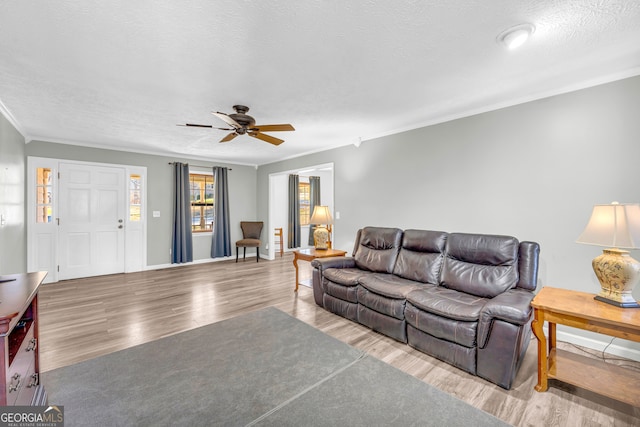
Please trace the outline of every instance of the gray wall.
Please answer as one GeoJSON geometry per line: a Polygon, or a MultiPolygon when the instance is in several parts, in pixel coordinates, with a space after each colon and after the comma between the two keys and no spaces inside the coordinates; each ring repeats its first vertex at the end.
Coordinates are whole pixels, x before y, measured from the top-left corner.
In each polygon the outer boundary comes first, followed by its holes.
{"type": "Polygon", "coordinates": [[[22,273],[26,271],[26,237],[25,214],[25,140],[19,132],[0,113],[0,213],[5,219],[5,224],[0,226],[0,274],[22,273]]]}
{"type": "MultiPolygon", "coordinates": [[[[238,223],[242,220],[254,220],[256,216],[256,171],[254,167],[233,165],[203,161],[124,152],[37,141],[26,144],[26,155],[30,156],[102,163],[118,164],[147,167],[147,266],[170,264],[171,260],[170,256],[172,221],[172,167],[167,163],[176,161],[205,166],[217,165],[230,167],[229,175],[229,195],[231,223],[231,242],[241,239],[241,230],[238,223]],[[152,211],[160,211],[161,218],[152,217],[152,211]]],[[[211,234],[194,235],[194,260],[210,259],[211,234]]],[[[234,243],[231,250],[235,251],[234,243]]]]}
{"type": "MultiPolygon", "coordinates": [[[[267,174],[334,161],[335,209],[342,216],[335,224],[335,247],[351,251],[357,228],[369,225],[514,235],[521,240],[536,240],[541,246],[540,279],[538,288],[545,286],[561,287],[595,293],[601,288],[591,268],[591,260],[603,251],[600,247],[577,244],[576,239],[588,221],[593,204],[616,202],[640,203],[640,120],[638,114],[640,102],[640,76],[612,83],[364,142],[360,147],[350,146],[263,166],[258,170],[258,213],[261,220],[268,221],[267,174]]],[[[640,251],[632,251],[633,258],[640,259],[640,251]]],[[[635,289],[634,296],[640,300],[640,289],[635,289]]]]}

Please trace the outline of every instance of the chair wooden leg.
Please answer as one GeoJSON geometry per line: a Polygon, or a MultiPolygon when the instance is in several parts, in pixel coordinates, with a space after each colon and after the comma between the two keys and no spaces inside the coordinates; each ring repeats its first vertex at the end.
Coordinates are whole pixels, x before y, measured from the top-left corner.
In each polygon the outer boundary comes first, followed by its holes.
{"type": "Polygon", "coordinates": [[[259,262],[259,247],[257,247],[256,250],[257,251],[256,254],[256,262],[259,262]]]}
{"type": "Polygon", "coordinates": [[[243,254],[243,263],[246,259],[246,246],[242,249],[244,249],[243,254]]]}
{"type": "Polygon", "coordinates": [[[236,245],[236,262],[237,264],[238,260],[239,249],[236,245]]]}

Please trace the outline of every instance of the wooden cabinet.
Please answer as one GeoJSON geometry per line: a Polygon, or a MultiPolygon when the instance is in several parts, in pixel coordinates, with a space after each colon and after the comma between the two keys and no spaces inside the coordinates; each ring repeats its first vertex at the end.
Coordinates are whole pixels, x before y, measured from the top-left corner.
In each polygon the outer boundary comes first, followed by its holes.
{"type": "Polygon", "coordinates": [[[0,405],[4,406],[13,405],[42,405],[46,403],[46,394],[39,383],[38,312],[38,301],[37,296],[39,288],[47,272],[32,273],[0,276],[0,360],[2,364],[0,371],[0,390],[0,405]]]}

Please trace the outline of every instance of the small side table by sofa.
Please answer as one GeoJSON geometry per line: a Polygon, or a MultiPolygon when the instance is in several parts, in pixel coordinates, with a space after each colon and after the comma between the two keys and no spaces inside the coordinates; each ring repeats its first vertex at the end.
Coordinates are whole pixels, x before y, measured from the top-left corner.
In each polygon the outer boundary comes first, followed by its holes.
{"type": "Polygon", "coordinates": [[[297,292],[300,284],[299,279],[298,260],[311,261],[317,258],[335,257],[346,256],[346,251],[341,250],[329,249],[323,250],[312,248],[308,248],[306,249],[300,249],[294,251],[294,257],[293,262],[295,269],[296,274],[295,281],[295,292],[297,292]]]}
{"type": "Polygon", "coordinates": [[[531,304],[534,309],[533,331],[538,341],[538,382],[534,389],[540,392],[548,390],[548,379],[556,379],[640,408],[640,372],[556,348],[556,324],[561,324],[629,340],[640,342],[640,308],[620,308],[594,299],[594,294],[544,286],[534,298],[531,304]],[[543,329],[544,321],[548,322],[548,344],[543,329]]]}

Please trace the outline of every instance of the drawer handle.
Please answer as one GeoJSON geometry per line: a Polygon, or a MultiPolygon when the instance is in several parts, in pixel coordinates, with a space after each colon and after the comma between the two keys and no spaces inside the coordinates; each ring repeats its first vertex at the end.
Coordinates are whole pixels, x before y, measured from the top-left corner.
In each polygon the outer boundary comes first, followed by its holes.
{"type": "Polygon", "coordinates": [[[14,391],[17,391],[20,386],[21,382],[21,375],[17,373],[12,376],[12,379],[10,385],[9,383],[8,392],[10,393],[14,391]],[[14,381],[16,381],[15,385],[14,381]]]}
{"type": "Polygon", "coordinates": [[[39,374],[37,373],[35,373],[31,375],[31,380],[29,384],[26,386],[29,388],[36,386],[39,384],[39,374]]]}
{"type": "Polygon", "coordinates": [[[34,351],[37,347],[37,342],[36,338],[32,338],[29,342],[29,344],[27,348],[26,349],[27,352],[32,351],[34,351]]]}

